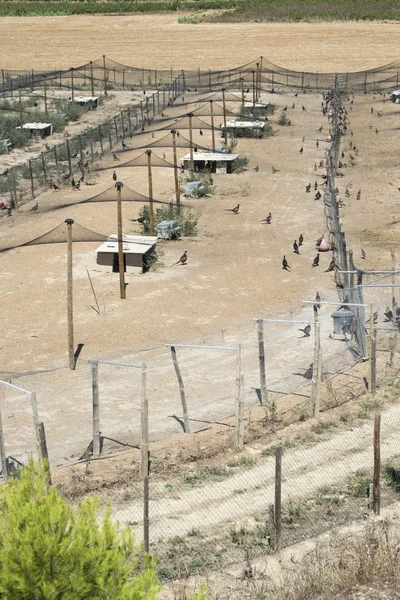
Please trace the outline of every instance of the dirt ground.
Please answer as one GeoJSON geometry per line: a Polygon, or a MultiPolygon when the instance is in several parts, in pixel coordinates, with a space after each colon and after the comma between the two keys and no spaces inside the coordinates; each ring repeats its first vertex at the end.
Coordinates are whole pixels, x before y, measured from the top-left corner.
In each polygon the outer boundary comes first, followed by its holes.
{"type": "Polygon", "coordinates": [[[396,23],[300,23],[279,24],[253,23],[227,24],[177,24],[179,13],[161,15],[109,16],[21,17],[5,17],[0,20],[0,33],[2,41],[2,68],[17,69],[29,69],[68,68],[100,58],[104,54],[115,60],[131,66],[162,69],[177,68],[230,68],[244,64],[262,55],[269,61],[280,66],[296,70],[327,72],[338,71],[342,72],[363,70],[392,62],[397,59],[400,37],[400,25],[396,23]]]}

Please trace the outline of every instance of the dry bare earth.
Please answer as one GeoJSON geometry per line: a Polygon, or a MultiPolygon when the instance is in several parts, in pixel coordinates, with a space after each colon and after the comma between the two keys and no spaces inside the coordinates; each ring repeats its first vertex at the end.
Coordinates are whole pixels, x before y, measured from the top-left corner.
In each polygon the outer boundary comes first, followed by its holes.
{"type": "Polygon", "coordinates": [[[179,12],[166,15],[39,17],[30,18],[18,17],[5,17],[0,20],[0,31],[3,47],[1,68],[28,69],[68,68],[99,58],[104,54],[127,65],[140,67],[164,69],[175,68],[193,69],[200,67],[206,69],[235,67],[248,62],[261,55],[267,60],[287,68],[298,70],[326,72],[361,70],[389,63],[399,58],[400,25],[396,23],[294,23],[274,24],[258,23],[181,25],[177,23],[179,12]]]}

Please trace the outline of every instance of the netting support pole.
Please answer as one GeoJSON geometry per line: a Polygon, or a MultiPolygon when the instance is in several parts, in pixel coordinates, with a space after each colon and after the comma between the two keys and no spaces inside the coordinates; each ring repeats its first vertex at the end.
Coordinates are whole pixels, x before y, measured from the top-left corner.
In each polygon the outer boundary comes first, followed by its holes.
{"type": "Polygon", "coordinates": [[[213,100],[210,100],[210,114],[211,118],[212,136],[212,149],[214,153],[215,151],[215,136],[214,123],[213,104],[213,100]]]}
{"type": "Polygon", "coordinates": [[[121,194],[123,185],[119,180],[116,184],[117,196],[117,222],[118,244],[118,257],[119,271],[120,293],[120,299],[126,299],[125,274],[125,264],[123,248],[123,241],[122,218],[122,207],[121,194]]]}
{"type": "Polygon", "coordinates": [[[147,155],[148,169],[148,178],[149,200],[149,210],[150,224],[149,222],[150,228],[150,235],[153,236],[155,235],[154,222],[154,218],[153,195],[152,172],[151,157],[152,151],[149,149],[145,151],[147,155]]]}
{"type": "Polygon", "coordinates": [[[68,345],[69,367],[73,371],[75,368],[74,345],[73,311],[73,269],[72,246],[72,226],[74,222],[72,219],[66,219],[65,222],[67,225],[67,312],[68,334],[68,345]]]}
{"type": "Polygon", "coordinates": [[[5,443],[2,422],[1,409],[1,405],[0,407],[0,461],[2,470],[2,474],[3,482],[7,484],[8,478],[7,463],[7,459],[5,449],[5,443]]]}
{"type": "Polygon", "coordinates": [[[190,168],[194,173],[194,155],[193,142],[193,138],[192,121],[193,113],[188,113],[189,121],[189,127],[190,153],[190,168]]]}
{"type": "Polygon", "coordinates": [[[148,402],[146,390],[146,380],[147,374],[146,369],[146,365],[142,364],[142,386],[141,409],[141,460],[140,462],[141,474],[143,478],[143,495],[144,499],[143,510],[143,525],[144,547],[145,552],[149,553],[149,471],[150,471],[148,431],[148,402]]]}
{"type": "Polygon", "coordinates": [[[91,89],[92,97],[94,97],[94,85],[93,68],[93,61],[90,61],[90,73],[91,85],[91,89]]]}
{"type": "Polygon", "coordinates": [[[107,80],[106,61],[106,57],[107,56],[103,55],[103,67],[104,85],[104,92],[106,97],[108,95],[107,86],[107,80]]]}
{"type": "Polygon", "coordinates": [[[48,112],[47,97],[47,91],[46,78],[44,75],[43,80],[43,87],[44,97],[45,113],[47,116],[48,112]]]}
{"type": "Polygon", "coordinates": [[[70,68],[71,80],[71,98],[73,102],[74,100],[74,67],[70,68]]]}
{"type": "Polygon", "coordinates": [[[176,201],[177,207],[180,207],[180,188],[178,174],[177,156],[176,139],[176,130],[171,130],[173,145],[173,151],[174,171],[175,191],[176,197],[176,201]]]}
{"type": "Polygon", "coordinates": [[[245,109],[244,102],[245,104],[244,93],[244,81],[242,77],[240,81],[241,95],[241,115],[244,119],[245,115],[245,109]]]}
{"type": "Polygon", "coordinates": [[[174,346],[170,346],[171,350],[172,359],[176,373],[179,385],[181,401],[183,413],[184,429],[184,433],[190,433],[190,429],[186,399],[183,381],[179,367],[176,353],[176,349],[174,346]]]}
{"type": "Polygon", "coordinates": [[[31,160],[28,161],[30,174],[31,186],[31,193],[32,199],[35,199],[34,188],[34,182],[33,177],[32,164],[31,160]]]}
{"type": "Polygon", "coordinates": [[[92,396],[93,418],[93,457],[100,457],[100,424],[99,401],[99,389],[98,366],[98,361],[91,361],[92,381],[92,396]]]}
{"type": "Polygon", "coordinates": [[[22,104],[21,91],[21,87],[18,88],[19,96],[19,116],[21,132],[22,133],[23,122],[22,109],[22,104]]]}
{"type": "Polygon", "coordinates": [[[224,130],[224,139],[226,145],[227,143],[227,130],[226,111],[225,93],[225,89],[222,89],[223,105],[223,110],[224,130]]]}

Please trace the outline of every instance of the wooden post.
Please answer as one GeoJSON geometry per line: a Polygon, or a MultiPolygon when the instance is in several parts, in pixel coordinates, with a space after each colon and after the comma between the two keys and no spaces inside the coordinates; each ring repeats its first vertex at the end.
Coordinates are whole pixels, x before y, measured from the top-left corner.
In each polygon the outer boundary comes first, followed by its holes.
{"type": "Polygon", "coordinates": [[[193,145],[193,138],[192,125],[192,121],[193,113],[188,113],[189,121],[189,128],[190,152],[190,167],[193,172],[194,170],[194,166],[193,145]]]}
{"type": "Polygon", "coordinates": [[[7,462],[5,447],[4,435],[3,431],[1,411],[1,405],[0,407],[0,461],[1,465],[3,482],[7,483],[8,479],[7,462]]]}
{"type": "Polygon", "coordinates": [[[120,115],[121,119],[122,129],[122,141],[125,137],[125,124],[123,115],[123,111],[121,111],[120,115]]]}
{"type": "Polygon", "coordinates": [[[47,475],[49,487],[52,483],[50,466],[48,452],[46,438],[44,423],[40,422],[38,427],[40,443],[41,453],[41,457],[44,462],[44,467],[47,475]]]}
{"type": "Polygon", "coordinates": [[[262,319],[257,319],[258,327],[258,339],[259,361],[260,379],[261,397],[261,401],[262,405],[266,405],[268,402],[268,394],[266,384],[265,360],[264,337],[264,324],[262,319]]]}
{"type": "Polygon", "coordinates": [[[263,56],[260,56],[260,69],[259,74],[260,72],[259,79],[259,95],[261,98],[262,86],[262,78],[263,60],[263,56]]]}
{"type": "Polygon", "coordinates": [[[67,157],[68,159],[69,169],[70,177],[72,174],[72,169],[71,156],[69,144],[69,140],[66,140],[67,157]]]}
{"type": "Polygon", "coordinates": [[[253,112],[255,108],[256,97],[255,80],[255,72],[253,69],[252,74],[252,83],[253,87],[252,89],[253,107],[253,112]]]}
{"type": "Polygon", "coordinates": [[[145,107],[147,123],[149,124],[150,123],[149,114],[149,102],[148,97],[146,97],[145,102],[146,106],[145,107]]]}
{"type": "Polygon", "coordinates": [[[376,325],[374,321],[375,306],[373,302],[370,306],[370,341],[369,364],[369,391],[373,396],[376,392],[376,325]]]}
{"type": "Polygon", "coordinates": [[[73,272],[72,249],[72,226],[74,222],[72,219],[66,219],[65,222],[67,225],[67,312],[68,334],[68,345],[69,367],[73,371],[75,367],[74,346],[73,316],[73,272]]]}
{"type": "Polygon", "coordinates": [[[133,134],[132,131],[132,126],[130,113],[130,109],[128,106],[127,111],[128,122],[129,134],[132,139],[133,134]]]}
{"type": "Polygon", "coordinates": [[[81,169],[83,169],[83,164],[84,158],[82,141],[80,133],[79,135],[78,133],[79,151],[80,155],[80,159],[81,169]]]}
{"type": "Polygon", "coordinates": [[[212,149],[214,153],[215,151],[215,136],[214,123],[213,104],[213,100],[210,100],[210,112],[211,118],[212,136],[212,149]]]}
{"type": "Polygon", "coordinates": [[[33,173],[32,168],[32,164],[31,160],[28,161],[30,173],[31,187],[31,194],[33,200],[35,198],[34,189],[33,173]]]}
{"type": "Polygon", "coordinates": [[[99,403],[99,391],[98,368],[98,361],[91,361],[92,379],[92,398],[93,420],[93,457],[100,457],[100,426],[99,403]]]}
{"type": "MultiPolygon", "coordinates": [[[[366,344],[365,321],[365,307],[361,306],[359,311],[360,323],[360,330],[361,332],[360,343],[363,346],[360,348],[361,358],[364,360],[366,357],[366,344]]],[[[360,304],[364,304],[364,297],[362,281],[363,275],[363,271],[359,270],[357,272],[357,282],[358,300],[360,304]]]]}
{"type": "Polygon", "coordinates": [[[47,183],[47,175],[45,161],[44,154],[42,151],[41,156],[42,164],[42,168],[43,170],[45,183],[47,183]]]}
{"type": "Polygon", "coordinates": [[[315,310],[314,315],[314,322],[315,320],[314,331],[315,335],[314,342],[314,351],[313,372],[311,386],[311,393],[312,413],[315,418],[319,418],[320,406],[321,381],[322,361],[320,342],[320,326],[318,313],[315,310]]]}
{"type": "Polygon", "coordinates": [[[114,124],[116,137],[116,141],[118,141],[118,135],[117,118],[115,117],[113,118],[114,124]]]}
{"type": "Polygon", "coordinates": [[[37,405],[36,392],[30,392],[32,415],[34,427],[36,442],[37,450],[39,459],[43,459],[40,442],[39,426],[39,422],[37,405]]]}
{"type": "Polygon", "coordinates": [[[141,117],[141,121],[143,125],[144,117],[143,103],[141,100],[140,105],[141,117]]]}
{"type": "Polygon", "coordinates": [[[153,193],[152,176],[151,157],[152,151],[149,149],[146,151],[148,163],[148,177],[149,199],[149,210],[150,224],[149,222],[150,228],[150,235],[155,236],[154,221],[153,193]]]}
{"type": "Polygon", "coordinates": [[[47,83],[45,75],[43,78],[43,86],[44,98],[45,112],[46,116],[48,114],[47,95],[47,83]]]}
{"type": "Polygon", "coordinates": [[[256,73],[256,101],[260,100],[259,99],[259,80],[260,76],[259,69],[259,62],[256,63],[257,68],[256,73]]]}
{"type": "Polygon", "coordinates": [[[244,101],[245,103],[244,94],[244,82],[243,77],[240,81],[241,93],[242,102],[241,103],[241,115],[244,119],[245,115],[245,110],[244,101]]]}
{"type": "Polygon", "coordinates": [[[240,384],[239,395],[239,400],[237,404],[236,421],[236,444],[239,450],[242,450],[244,446],[244,375],[240,375],[240,379],[239,380],[240,384]]]}
{"type": "Polygon", "coordinates": [[[275,505],[274,509],[275,521],[275,552],[280,556],[281,548],[281,492],[282,470],[282,447],[278,446],[276,449],[275,479],[275,505]]]}
{"type": "Polygon", "coordinates": [[[107,81],[106,62],[106,58],[104,54],[103,57],[103,64],[104,82],[104,92],[106,97],[108,95],[107,86],[107,81]]]}
{"type": "Polygon", "coordinates": [[[93,68],[93,61],[90,61],[90,73],[91,85],[91,89],[92,97],[94,97],[94,85],[93,68]]]}
{"type": "Polygon", "coordinates": [[[143,511],[143,523],[144,545],[144,549],[147,554],[149,551],[149,462],[148,429],[148,403],[146,391],[146,365],[142,364],[142,387],[141,410],[141,472],[143,479],[144,502],[143,511]]]}
{"type": "Polygon", "coordinates": [[[21,87],[18,88],[19,92],[19,116],[21,132],[22,132],[23,123],[22,108],[21,87]]]}
{"type": "Polygon", "coordinates": [[[15,170],[13,167],[10,171],[12,175],[12,181],[14,197],[15,207],[17,210],[19,207],[19,201],[17,193],[16,181],[15,170]]]}
{"type": "Polygon", "coordinates": [[[375,415],[374,428],[374,466],[373,489],[373,506],[375,515],[380,515],[380,471],[381,467],[380,444],[381,416],[381,414],[379,413],[375,415]]]}
{"type": "Polygon", "coordinates": [[[155,97],[155,95],[157,94],[153,93],[152,98],[152,105],[153,115],[152,120],[154,120],[156,114],[155,97]]]}
{"type": "Polygon", "coordinates": [[[74,100],[74,68],[72,68],[70,69],[71,77],[71,98],[73,102],[74,100]]]}
{"type": "Polygon", "coordinates": [[[171,353],[173,362],[178,380],[183,413],[184,426],[185,434],[190,432],[188,413],[186,400],[184,386],[177,359],[176,350],[174,346],[171,346],[171,353]]]}
{"type": "Polygon", "coordinates": [[[57,152],[57,148],[56,144],[53,148],[54,157],[57,173],[57,180],[60,181],[60,174],[58,156],[57,152]]]}
{"type": "Polygon", "coordinates": [[[391,260],[392,266],[391,266],[393,273],[392,272],[391,282],[393,287],[392,288],[392,306],[393,318],[393,322],[395,322],[396,299],[395,294],[395,276],[394,272],[396,269],[396,261],[395,252],[393,248],[391,250],[391,260]]]}
{"type": "Polygon", "coordinates": [[[120,299],[126,299],[125,276],[125,265],[123,249],[123,241],[122,218],[122,208],[121,193],[123,185],[122,182],[117,181],[115,185],[117,192],[117,221],[118,243],[118,257],[119,271],[120,293],[120,299]]]}
{"type": "Polygon", "coordinates": [[[110,151],[112,148],[112,143],[111,126],[111,121],[109,121],[108,124],[108,131],[109,143],[110,151]]]}
{"type": "Polygon", "coordinates": [[[173,149],[174,171],[175,190],[176,198],[176,203],[179,208],[180,206],[180,188],[178,174],[177,156],[176,141],[176,129],[171,131],[173,143],[173,149]]]}
{"type": "Polygon", "coordinates": [[[223,110],[224,128],[224,139],[226,145],[227,143],[227,137],[226,112],[225,93],[225,89],[222,89],[223,105],[223,110]]]}

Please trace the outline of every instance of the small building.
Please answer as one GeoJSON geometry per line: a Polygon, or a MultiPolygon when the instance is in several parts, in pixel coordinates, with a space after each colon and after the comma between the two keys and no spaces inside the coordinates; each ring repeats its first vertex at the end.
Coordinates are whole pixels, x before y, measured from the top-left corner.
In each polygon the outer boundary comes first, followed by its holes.
{"type": "Polygon", "coordinates": [[[97,97],[75,96],[73,100],[71,98],[70,102],[74,102],[85,108],[89,110],[93,110],[97,108],[98,106],[99,97],[97,97]]]}
{"type": "MultiPolygon", "coordinates": [[[[194,152],[193,155],[194,168],[195,172],[225,173],[232,174],[232,166],[234,161],[239,158],[239,154],[217,153],[219,152],[202,153],[194,152]]],[[[181,158],[185,169],[190,169],[190,153],[181,158]]]]}
{"type": "Polygon", "coordinates": [[[392,101],[396,103],[400,103],[400,90],[396,90],[392,92],[392,101]]]}
{"type": "MultiPolygon", "coordinates": [[[[237,129],[242,130],[250,129],[257,130],[265,128],[265,123],[260,121],[243,121],[237,120],[239,121],[227,121],[226,126],[226,130],[233,130],[237,129]]],[[[221,129],[225,129],[224,125],[221,125],[221,129]]]]}
{"type": "MultiPolygon", "coordinates": [[[[38,137],[45,137],[53,135],[53,125],[50,123],[26,123],[22,125],[22,129],[28,130],[31,136],[38,137]]],[[[21,129],[21,127],[17,127],[17,129],[21,129]]]]}
{"type": "MultiPolygon", "coordinates": [[[[157,241],[157,237],[153,236],[129,235],[123,235],[123,242],[124,266],[124,272],[129,273],[142,273],[147,271],[149,267],[147,259],[150,253],[155,249],[157,241]]],[[[96,262],[101,271],[119,273],[118,239],[116,234],[109,236],[108,240],[96,249],[96,262]]]]}

